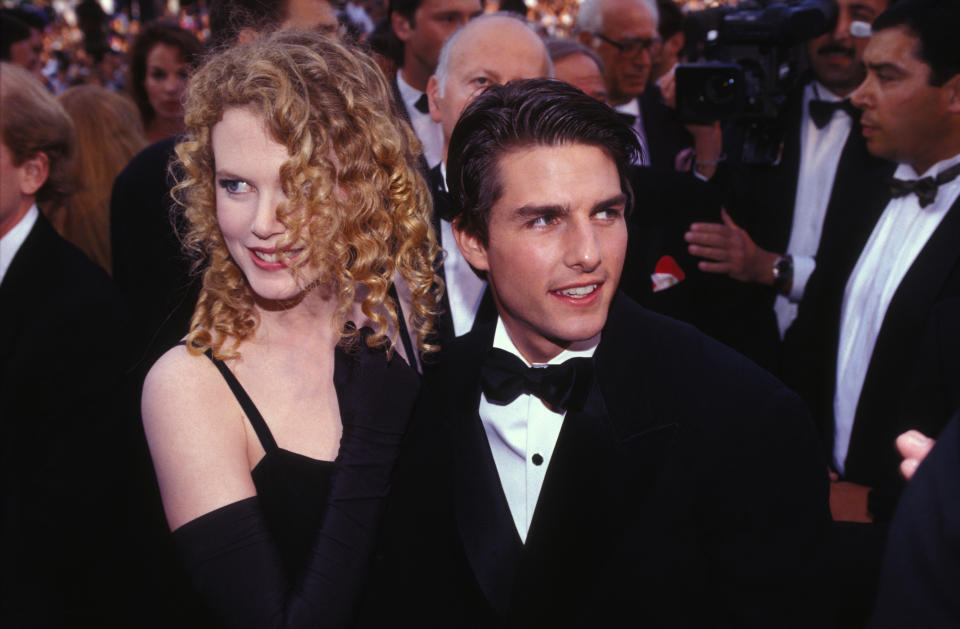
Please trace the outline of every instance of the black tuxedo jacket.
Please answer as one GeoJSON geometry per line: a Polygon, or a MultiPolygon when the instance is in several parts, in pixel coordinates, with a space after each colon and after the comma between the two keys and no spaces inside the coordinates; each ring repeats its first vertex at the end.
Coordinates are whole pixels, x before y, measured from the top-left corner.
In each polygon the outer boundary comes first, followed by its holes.
{"type": "Polygon", "coordinates": [[[0,531],[0,625],[7,627],[113,626],[128,598],[119,577],[130,573],[123,557],[130,549],[124,545],[125,511],[130,499],[126,492],[135,424],[124,398],[123,377],[126,343],[126,315],[121,301],[107,274],[69,242],[64,241],[41,214],[0,282],[0,531]]]}
{"type": "MultiPolygon", "coordinates": [[[[733,165],[721,169],[712,183],[727,209],[740,226],[747,230],[758,246],[771,251],[786,252],[789,243],[793,222],[800,164],[800,139],[802,119],[802,90],[793,93],[780,116],[783,136],[780,163],[768,166],[753,166],[733,165]]],[[[833,275],[849,273],[886,203],[889,186],[888,180],[896,165],[871,155],[867,150],[859,121],[855,120],[840,157],[816,255],[817,269],[827,267],[833,275]]],[[[774,289],[757,285],[752,290],[756,328],[762,335],[756,342],[769,338],[769,329],[776,330],[776,318],[772,307],[776,296],[774,289]]],[[[811,276],[802,301],[808,301],[814,281],[811,276]]]]}
{"type": "Polygon", "coordinates": [[[522,545],[513,523],[478,413],[480,367],[492,342],[492,325],[461,337],[443,352],[441,368],[426,376],[420,403],[397,468],[377,558],[361,616],[361,626],[379,626],[388,621],[427,626],[610,626],[624,624],[679,627],[818,626],[818,548],[828,523],[826,474],[812,425],[796,396],[747,360],[683,324],[648,312],[621,295],[614,304],[595,355],[595,381],[583,410],[567,412],[526,541],[522,545]]]}
{"type": "MultiPolygon", "coordinates": [[[[936,305],[960,296],[960,203],[959,199],[950,209],[917,257],[898,287],[889,305],[879,332],[859,399],[844,473],[848,480],[874,488],[896,488],[902,484],[898,469],[900,459],[893,444],[897,435],[912,427],[900,412],[919,356],[925,332],[936,305]]],[[[837,249],[826,260],[819,260],[795,324],[788,334],[785,345],[785,378],[807,401],[821,429],[821,436],[828,453],[832,452],[834,423],[833,404],[842,302],[847,281],[868,237],[868,233],[849,240],[844,249],[837,249]]],[[[875,200],[864,199],[864,211],[879,216],[890,198],[888,188],[873,194],[875,200]],[[871,210],[867,202],[877,203],[871,210]]]]}
{"type": "Polygon", "coordinates": [[[134,323],[131,341],[131,358],[135,363],[137,378],[140,382],[157,358],[187,333],[201,284],[199,276],[190,275],[191,262],[183,251],[171,218],[172,201],[170,191],[174,183],[168,172],[168,165],[175,156],[174,148],[179,138],[173,137],[152,144],[136,155],[115,180],[111,196],[111,243],[113,255],[113,277],[130,310],[134,323]]]}

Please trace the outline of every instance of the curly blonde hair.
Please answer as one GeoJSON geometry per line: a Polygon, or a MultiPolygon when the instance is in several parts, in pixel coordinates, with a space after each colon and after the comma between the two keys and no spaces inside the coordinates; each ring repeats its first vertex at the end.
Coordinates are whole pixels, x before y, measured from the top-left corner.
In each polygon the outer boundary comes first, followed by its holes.
{"type": "Polygon", "coordinates": [[[186,135],[175,149],[183,175],[171,194],[184,211],[188,227],[181,240],[196,257],[195,269],[205,265],[203,284],[187,338],[187,347],[196,354],[209,348],[220,359],[238,357],[237,346],[254,332],[258,323],[253,291],[228,251],[217,221],[211,129],[229,108],[242,107],[259,113],[269,134],[291,154],[280,170],[280,180],[289,201],[277,208],[277,219],[288,228],[280,248],[301,240],[308,244],[303,266],[321,270],[318,283],[328,287],[339,303],[333,325],[342,330],[341,345],[349,346],[359,339],[358,331],[342,329],[360,286],[362,311],[374,324],[374,333],[366,338],[369,346],[388,344],[389,326],[397,326],[397,306],[387,293],[398,273],[410,288],[413,308],[411,323],[422,351],[436,349],[427,342],[443,283],[435,274],[439,251],[430,222],[431,198],[416,161],[420,145],[409,126],[398,122],[389,86],[374,61],[361,52],[318,34],[285,30],[216,54],[189,80],[186,99],[186,135]]]}

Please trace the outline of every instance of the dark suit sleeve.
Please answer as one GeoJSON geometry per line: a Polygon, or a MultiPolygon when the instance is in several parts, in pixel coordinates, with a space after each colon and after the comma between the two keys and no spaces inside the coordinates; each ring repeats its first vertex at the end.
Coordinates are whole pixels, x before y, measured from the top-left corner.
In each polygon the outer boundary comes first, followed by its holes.
{"type": "Polygon", "coordinates": [[[825,625],[824,548],[829,525],[827,470],[809,416],[796,395],[782,387],[764,400],[759,400],[754,410],[743,408],[757,420],[753,423],[727,422],[727,442],[747,444],[746,448],[719,455],[711,472],[733,484],[710,507],[723,514],[714,521],[716,528],[708,534],[714,538],[709,564],[714,571],[712,579],[716,596],[718,626],[743,627],[820,627],[825,625]],[[750,433],[737,434],[742,428],[750,433]]]}
{"type": "Polygon", "coordinates": [[[960,626],[960,599],[957,595],[957,587],[960,582],[960,417],[955,417],[944,430],[937,444],[918,469],[903,495],[890,529],[876,609],[870,627],[874,629],[909,627],[944,628],[960,626]]]}

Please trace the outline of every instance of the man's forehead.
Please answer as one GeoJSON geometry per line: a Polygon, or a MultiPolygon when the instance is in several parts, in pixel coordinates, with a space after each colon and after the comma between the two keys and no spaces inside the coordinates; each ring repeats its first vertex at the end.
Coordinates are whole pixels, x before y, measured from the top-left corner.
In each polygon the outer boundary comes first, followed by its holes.
{"type": "Polygon", "coordinates": [[[286,17],[282,24],[282,28],[296,28],[306,30],[311,30],[315,29],[326,30],[332,27],[334,33],[338,24],[336,14],[332,5],[326,0],[288,0],[286,7],[286,17]]]}
{"type": "Polygon", "coordinates": [[[431,14],[449,12],[458,12],[475,13],[481,11],[482,7],[480,0],[423,0],[417,9],[417,12],[427,13],[431,14]]]}
{"type": "Polygon", "coordinates": [[[918,65],[928,65],[920,59],[918,54],[920,42],[918,37],[905,26],[898,26],[877,31],[871,38],[863,54],[864,63],[869,67],[874,67],[880,65],[904,68],[918,65]]]}

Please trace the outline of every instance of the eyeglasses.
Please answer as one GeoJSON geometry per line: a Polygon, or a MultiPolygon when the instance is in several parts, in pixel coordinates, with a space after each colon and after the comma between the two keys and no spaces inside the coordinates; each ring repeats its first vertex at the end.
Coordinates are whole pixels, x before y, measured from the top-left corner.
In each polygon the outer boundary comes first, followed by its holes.
{"type": "Polygon", "coordinates": [[[611,39],[600,33],[594,33],[598,38],[616,48],[623,54],[630,55],[634,55],[644,50],[648,51],[652,55],[657,54],[660,50],[662,43],[661,38],[639,39],[631,39],[620,42],[611,39]]]}

